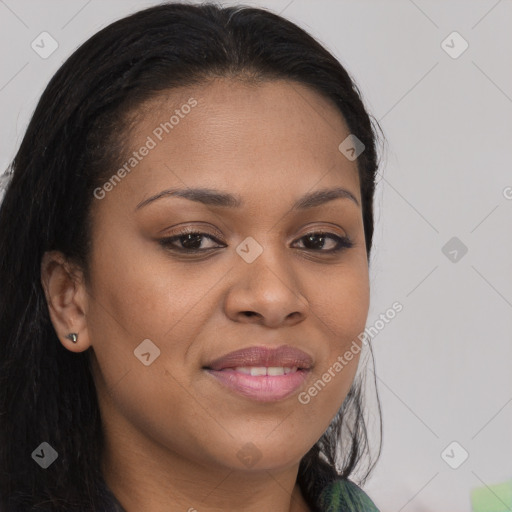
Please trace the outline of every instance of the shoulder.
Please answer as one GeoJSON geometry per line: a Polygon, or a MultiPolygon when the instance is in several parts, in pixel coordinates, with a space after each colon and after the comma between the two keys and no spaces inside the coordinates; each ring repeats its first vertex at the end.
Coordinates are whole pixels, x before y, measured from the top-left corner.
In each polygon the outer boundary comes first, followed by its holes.
{"type": "Polygon", "coordinates": [[[328,483],[321,492],[319,498],[319,509],[323,512],[379,512],[379,510],[367,494],[353,482],[347,479],[337,478],[328,483]]]}

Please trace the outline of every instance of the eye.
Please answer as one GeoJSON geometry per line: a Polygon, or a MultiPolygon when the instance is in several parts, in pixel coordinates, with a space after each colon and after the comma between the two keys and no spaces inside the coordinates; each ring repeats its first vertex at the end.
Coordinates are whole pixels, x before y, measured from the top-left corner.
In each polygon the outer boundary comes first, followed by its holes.
{"type": "Polygon", "coordinates": [[[353,242],[348,237],[335,235],[334,233],[322,232],[312,232],[303,236],[298,240],[304,240],[305,249],[315,252],[334,253],[353,246],[353,242]],[[326,240],[331,239],[331,248],[326,250],[324,249],[326,240]],[[333,243],[334,240],[334,247],[332,247],[333,243]]]}
{"type": "Polygon", "coordinates": [[[172,250],[184,252],[205,252],[208,250],[219,247],[211,247],[201,248],[201,244],[203,237],[212,241],[217,241],[217,239],[210,234],[192,230],[185,229],[176,235],[159,240],[161,245],[172,250]]]}

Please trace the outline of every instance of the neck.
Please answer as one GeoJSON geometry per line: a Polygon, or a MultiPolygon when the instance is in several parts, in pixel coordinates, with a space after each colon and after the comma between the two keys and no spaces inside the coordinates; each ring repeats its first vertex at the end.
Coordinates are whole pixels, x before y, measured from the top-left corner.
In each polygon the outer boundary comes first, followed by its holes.
{"type": "Polygon", "coordinates": [[[203,466],[190,464],[179,464],[179,471],[162,467],[161,460],[157,463],[144,459],[133,465],[133,461],[124,457],[113,459],[111,455],[104,456],[103,473],[106,483],[126,512],[145,510],[152,512],[218,512],[228,510],[236,510],[242,512],[254,512],[264,510],[271,510],[275,512],[310,512],[296,481],[298,466],[278,471],[274,470],[250,471],[241,472],[218,468],[207,468],[203,466]]]}
{"type": "Polygon", "coordinates": [[[136,512],[143,510],[153,512],[218,512],[228,510],[235,510],[239,512],[259,512],[263,510],[271,510],[275,512],[310,512],[296,481],[299,463],[277,470],[245,470],[233,469],[200,461],[193,461],[149,440],[144,436],[117,430],[112,431],[106,426],[104,441],[104,450],[102,456],[102,471],[106,484],[121,504],[125,512],[136,512]]]}

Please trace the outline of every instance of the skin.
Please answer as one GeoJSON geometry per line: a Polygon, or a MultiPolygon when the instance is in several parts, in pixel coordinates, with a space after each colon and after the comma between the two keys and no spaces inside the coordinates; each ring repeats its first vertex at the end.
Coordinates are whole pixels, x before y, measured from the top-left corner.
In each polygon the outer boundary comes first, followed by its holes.
{"type": "Polygon", "coordinates": [[[369,304],[369,281],[357,162],[348,160],[337,148],[350,132],[338,110],[327,100],[305,86],[283,80],[256,84],[219,78],[204,85],[172,90],[144,104],[128,143],[136,151],[156,127],[192,96],[199,102],[104,199],[93,201],[93,246],[90,283],[58,252],[44,254],[41,277],[47,296],[51,318],[62,344],[74,353],[90,349],[106,441],[102,469],[107,483],[128,512],[221,511],[227,510],[293,512],[308,510],[296,481],[300,460],[328,427],[347,394],[358,366],[358,354],[307,404],[301,404],[296,396],[317,381],[365,328],[369,304]],[[238,349],[258,345],[277,347],[285,343],[301,349],[313,358],[314,366],[303,386],[289,398],[267,404],[246,398],[224,387],[202,369],[209,361],[238,349]],[[239,195],[246,204],[238,209],[207,205],[176,197],[164,197],[136,210],[138,203],[166,189],[201,186],[239,195]],[[290,211],[295,200],[309,191],[340,186],[353,193],[359,204],[345,197],[302,211],[290,211]],[[172,236],[188,225],[217,239],[202,238],[194,247],[216,249],[193,256],[178,252],[186,238],[174,242],[175,251],[158,243],[161,238],[172,236]],[[354,245],[333,255],[326,252],[336,246],[336,239],[327,238],[308,244],[305,234],[323,230],[338,236],[348,236],[354,245]],[[159,357],[146,367],[133,353],[143,339],[149,339],[161,350],[159,357]],[[250,265],[239,256],[235,248],[250,235],[264,250],[250,265]],[[260,459],[250,468],[236,456],[250,442],[260,459]],[[69,332],[79,333],[76,345],[64,337],[69,332]]]}

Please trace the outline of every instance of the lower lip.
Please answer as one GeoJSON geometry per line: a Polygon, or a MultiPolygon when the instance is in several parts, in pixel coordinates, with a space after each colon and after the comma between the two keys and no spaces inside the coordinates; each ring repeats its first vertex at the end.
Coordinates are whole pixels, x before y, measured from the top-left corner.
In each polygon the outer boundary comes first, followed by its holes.
{"type": "Polygon", "coordinates": [[[217,379],[228,388],[246,397],[263,402],[268,402],[280,400],[288,397],[298,390],[303,383],[309,371],[304,369],[284,375],[272,376],[254,376],[238,372],[231,368],[217,371],[209,369],[205,370],[217,379]]]}

